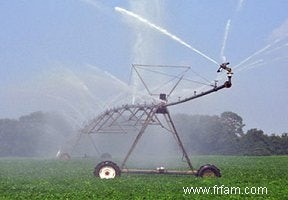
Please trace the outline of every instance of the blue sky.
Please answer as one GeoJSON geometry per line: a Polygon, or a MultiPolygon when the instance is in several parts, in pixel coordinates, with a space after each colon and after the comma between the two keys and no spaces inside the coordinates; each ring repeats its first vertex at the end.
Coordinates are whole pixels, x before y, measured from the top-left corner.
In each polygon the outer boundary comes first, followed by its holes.
{"type": "MultiPolygon", "coordinates": [[[[121,85],[128,82],[132,63],[174,65],[188,65],[199,74],[212,81],[216,78],[218,66],[190,49],[132,17],[116,11],[114,7],[120,7],[133,12],[168,31],[219,63],[224,60],[223,55],[231,63],[231,67],[236,66],[232,89],[220,91],[207,97],[172,108],[174,113],[181,112],[192,114],[220,114],[225,111],[233,111],[243,117],[246,128],[259,128],[268,133],[277,133],[288,132],[287,120],[288,106],[287,54],[288,48],[288,0],[223,0],[219,1],[201,0],[162,1],[158,0],[140,1],[130,0],[51,0],[47,1],[31,0],[2,0],[0,6],[0,118],[16,117],[38,110],[61,110],[69,115],[73,112],[76,120],[80,121],[93,116],[101,110],[106,101],[120,95],[121,85]]],[[[193,88],[182,96],[189,96],[193,88]]]]}

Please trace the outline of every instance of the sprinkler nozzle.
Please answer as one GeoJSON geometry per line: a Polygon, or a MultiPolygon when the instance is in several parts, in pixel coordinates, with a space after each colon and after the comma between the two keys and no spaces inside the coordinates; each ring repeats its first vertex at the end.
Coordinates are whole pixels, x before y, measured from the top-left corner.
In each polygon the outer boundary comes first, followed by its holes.
{"type": "Polygon", "coordinates": [[[231,67],[230,69],[227,65],[231,64],[228,62],[225,63],[222,63],[217,71],[218,73],[222,71],[222,69],[226,70],[227,72],[231,72],[231,67]]]}

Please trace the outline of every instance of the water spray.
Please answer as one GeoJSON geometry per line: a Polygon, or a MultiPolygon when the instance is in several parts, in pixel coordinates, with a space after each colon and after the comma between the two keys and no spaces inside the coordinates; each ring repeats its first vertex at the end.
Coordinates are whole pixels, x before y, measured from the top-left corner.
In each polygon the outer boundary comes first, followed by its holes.
{"type": "Polygon", "coordinates": [[[118,7],[114,7],[116,11],[122,13],[120,14],[125,14],[132,17],[154,29],[158,31],[172,39],[177,42],[183,45],[196,53],[200,55],[206,59],[217,65],[219,65],[219,63],[202,52],[197,49],[193,47],[189,44],[185,42],[181,39],[175,35],[172,34],[165,29],[156,25],[148,20],[134,13],[123,8],[118,7]]]}
{"type": "Polygon", "coordinates": [[[227,22],[225,29],[223,41],[221,50],[220,55],[222,59],[223,62],[226,62],[226,56],[225,58],[224,53],[226,46],[228,38],[228,36],[230,29],[231,20],[230,18],[227,22]]]}

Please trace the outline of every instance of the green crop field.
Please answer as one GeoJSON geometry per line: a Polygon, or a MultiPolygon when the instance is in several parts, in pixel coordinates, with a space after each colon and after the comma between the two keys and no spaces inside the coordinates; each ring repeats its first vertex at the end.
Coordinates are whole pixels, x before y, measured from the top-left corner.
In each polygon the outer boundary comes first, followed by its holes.
{"type": "MultiPolygon", "coordinates": [[[[104,180],[94,177],[92,173],[97,161],[90,159],[74,159],[67,161],[48,159],[32,159],[0,158],[0,199],[109,199],[243,199],[288,199],[288,172],[287,168],[288,164],[288,156],[251,157],[237,156],[198,156],[191,159],[198,168],[201,164],[212,163],[218,166],[221,170],[222,174],[222,178],[200,178],[192,176],[158,175],[132,175],[124,174],[116,179],[104,180]]],[[[185,169],[184,163],[182,168],[185,169]]]]}

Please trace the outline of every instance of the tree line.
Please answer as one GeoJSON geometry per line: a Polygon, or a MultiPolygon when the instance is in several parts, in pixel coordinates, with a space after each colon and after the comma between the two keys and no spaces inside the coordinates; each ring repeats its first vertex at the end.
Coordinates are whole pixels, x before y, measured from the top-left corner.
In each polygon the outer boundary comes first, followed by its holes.
{"type": "Polygon", "coordinates": [[[74,131],[69,124],[61,115],[54,113],[45,113],[38,111],[40,112],[34,112],[28,115],[23,116],[18,119],[0,119],[0,156],[21,156],[25,157],[36,156],[51,156],[56,154],[57,150],[63,143],[67,139],[68,135],[74,131]]]}
{"type": "MultiPolygon", "coordinates": [[[[280,135],[276,134],[270,135],[265,134],[261,129],[254,128],[244,132],[243,129],[245,125],[242,118],[238,114],[231,112],[225,112],[220,115],[197,115],[177,114],[173,116],[178,131],[181,137],[185,147],[189,154],[212,155],[281,155],[288,154],[288,134],[284,133],[280,135]]],[[[61,145],[66,142],[71,135],[75,134],[76,130],[74,130],[69,122],[61,115],[54,113],[46,113],[38,111],[16,119],[0,119],[0,156],[54,156],[61,145]]]]}
{"type": "Polygon", "coordinates": [[[197,154],[203,154],[207,155],[211,154],[236,155],[283,155],[288,154],[288,135],[287,133],[267,135],[260,129],[254,128],[244,132],[243,129],[245,125],[242,118],[238,114],[231,112],[223,112],[220,116],[196,115],[179,115],[175,118],[177,125],[178,132],[182,134],[185,145],[190,153],[197,154]]]}

